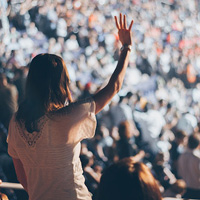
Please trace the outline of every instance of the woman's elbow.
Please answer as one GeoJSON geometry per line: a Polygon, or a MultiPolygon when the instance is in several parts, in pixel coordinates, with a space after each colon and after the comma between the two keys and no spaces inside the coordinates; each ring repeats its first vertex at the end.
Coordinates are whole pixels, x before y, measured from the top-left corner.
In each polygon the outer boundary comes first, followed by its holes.
{"type": "Polygon", "coordinates": [[[120,81],[119,81],[115,83],[113,87],[113,93],[114,95],[118,93],[120,90],[122,86],[122,82],[120,81]]]}

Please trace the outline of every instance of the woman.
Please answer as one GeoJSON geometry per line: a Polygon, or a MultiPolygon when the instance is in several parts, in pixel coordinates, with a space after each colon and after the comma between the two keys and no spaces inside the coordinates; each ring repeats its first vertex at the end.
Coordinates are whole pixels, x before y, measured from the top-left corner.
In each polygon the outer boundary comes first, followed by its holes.
{"type": "Polygon", "coordinates": [[[136,162],[133,157],[128,157],[130,158],[125,158],[110,166],[105,170],[101,178],[98,190],[98,196],[97,200],[163,200],[160,192],[159,187],[155,179],[146,165],[140,162],[136,162]]]}
{"type": "Polygon", "coordinates": [[[85,185],[79,156],[80,152],[80,141],[94,136],[96,125],[95,114],[101,111],[104,107],[120,89],[122,85],[130,54],[132,41],[131,36],[132,21],[128,29],[126,23],[126,16],[120,15],[119,20],[115,17],[116,25],[118,29],[119,38],[122,44],[121,54],[116,68],[110,79],[108,84],[91,98],[83,102],[72,102],[72,98],[69,89],[69,75],[62,58],[51,54],[41,54],[35,57],[31,62],[26,87],[26,94],[25,99],[12,119],[9,127],[8,150],[13,159],[18,179],[28,193],[30,200],[46,200],[57,199],[64,200],[68,199],[73,200],[82,199],[87,200],[91,200],[91,196],[88,191],[85,185]]]}

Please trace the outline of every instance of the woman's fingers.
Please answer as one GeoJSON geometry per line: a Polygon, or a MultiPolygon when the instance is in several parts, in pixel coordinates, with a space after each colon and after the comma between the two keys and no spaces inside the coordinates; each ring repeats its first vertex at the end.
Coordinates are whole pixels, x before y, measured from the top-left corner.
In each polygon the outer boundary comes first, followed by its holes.
{"type": "MultiPolygon", "coordinates": [[[[117,29],[119,30],[120,29],[126,29],[127,31],[127,27],[126,16],[125,14],[122,18],[122,14],[120,12],[119,23],[117,17],[116,16],[114,17],[117,29]]],[[[130,32],[133,24],[133,20],[132,20],[130,25],[128,29],[130,32]]]]}
{"type": "Polygon", "coordinates": [[[120,13],[120,26],[122,30],[124,28],[123,24],[122,20],[123,22],[122,17],[122,13],[120,13]]]}
{"type": "Polygon", "coordinates": [[[124,29],[127,29],[126,16],[125,14],[124,17],[124,29]]]}
{"type": "Polygon", "coordinates": [[[116,16],[114,17],[115,19],[116,26],[118,30],[120,29],[117,17],[116,16]]]}
{"type": "Polygon", "coordinates": [[[133,24],[133,20],[132,20],[128,30],[131,31],[132,26],[133,24]]]}

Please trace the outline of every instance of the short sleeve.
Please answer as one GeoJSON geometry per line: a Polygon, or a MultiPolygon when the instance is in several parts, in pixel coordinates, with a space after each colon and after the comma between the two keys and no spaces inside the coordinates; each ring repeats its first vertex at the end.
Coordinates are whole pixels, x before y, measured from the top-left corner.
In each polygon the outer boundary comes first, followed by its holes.
{"type": "Polygon", "coordinates": [[[16,144],[15,146],[15,130],[16,132],[15,126],[14,115],[10,121],[9,127],[7,140],[8,144],[8,154],[12,157],[18,159],[18,155],[15,148],[16,144]]]}
{"type": "Polygon", "coordinates": [[[96,106],[94,100],[91,98],[87,100],[87,101],[79,103],[76,110],[76,115],[80,116],[78,118],[79,129],[78,127],[78,140],[80,141],[87,138],[91,138],[94,136],[96,127],[96,121],[95,110],[96,106]]]}

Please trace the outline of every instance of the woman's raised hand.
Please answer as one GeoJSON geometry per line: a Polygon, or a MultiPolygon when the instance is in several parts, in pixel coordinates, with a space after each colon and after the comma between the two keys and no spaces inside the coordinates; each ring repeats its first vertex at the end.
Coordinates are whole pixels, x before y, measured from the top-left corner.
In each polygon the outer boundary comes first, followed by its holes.
{"type": "Polygon", "coordinates": [[[118,30],[119,38],[123,46],[121,49],[122,52],[119,57],[118,63],[115,70],[112,75],[109,81],[105,87],[96,93],[93,97],[94,100],[96,105],[96,110],[95,112],[96,114],[102,110],[104,106],[110,102],[110,101],[117,93],[121,89],[126,71],[128,65],[131,48],[130,46],[132,43],[131,33],[131,29],[133,24],[133,19],[131,22],[129,27],[127,29],[127,23],[125,14],[122,18],[122,14],[120,13],[119,19],[119,23],[116,15],[115,18],[116,26],[118,30]]]}
{"type": "Polygon", "coordinates": [[[131,22],[129,28],[127,28],[127,26],[126,15],[122,16],[122,13],[120,13],[119,19],[119,23],[117,18],[116,16],[114,17],[115,19],[116,26],[118,30],[119,38],[120,42],[121,40],[122,45],[131,45],[132,43],[131,33],[131,29],[133,24],[133,19],[131,22]]]}

